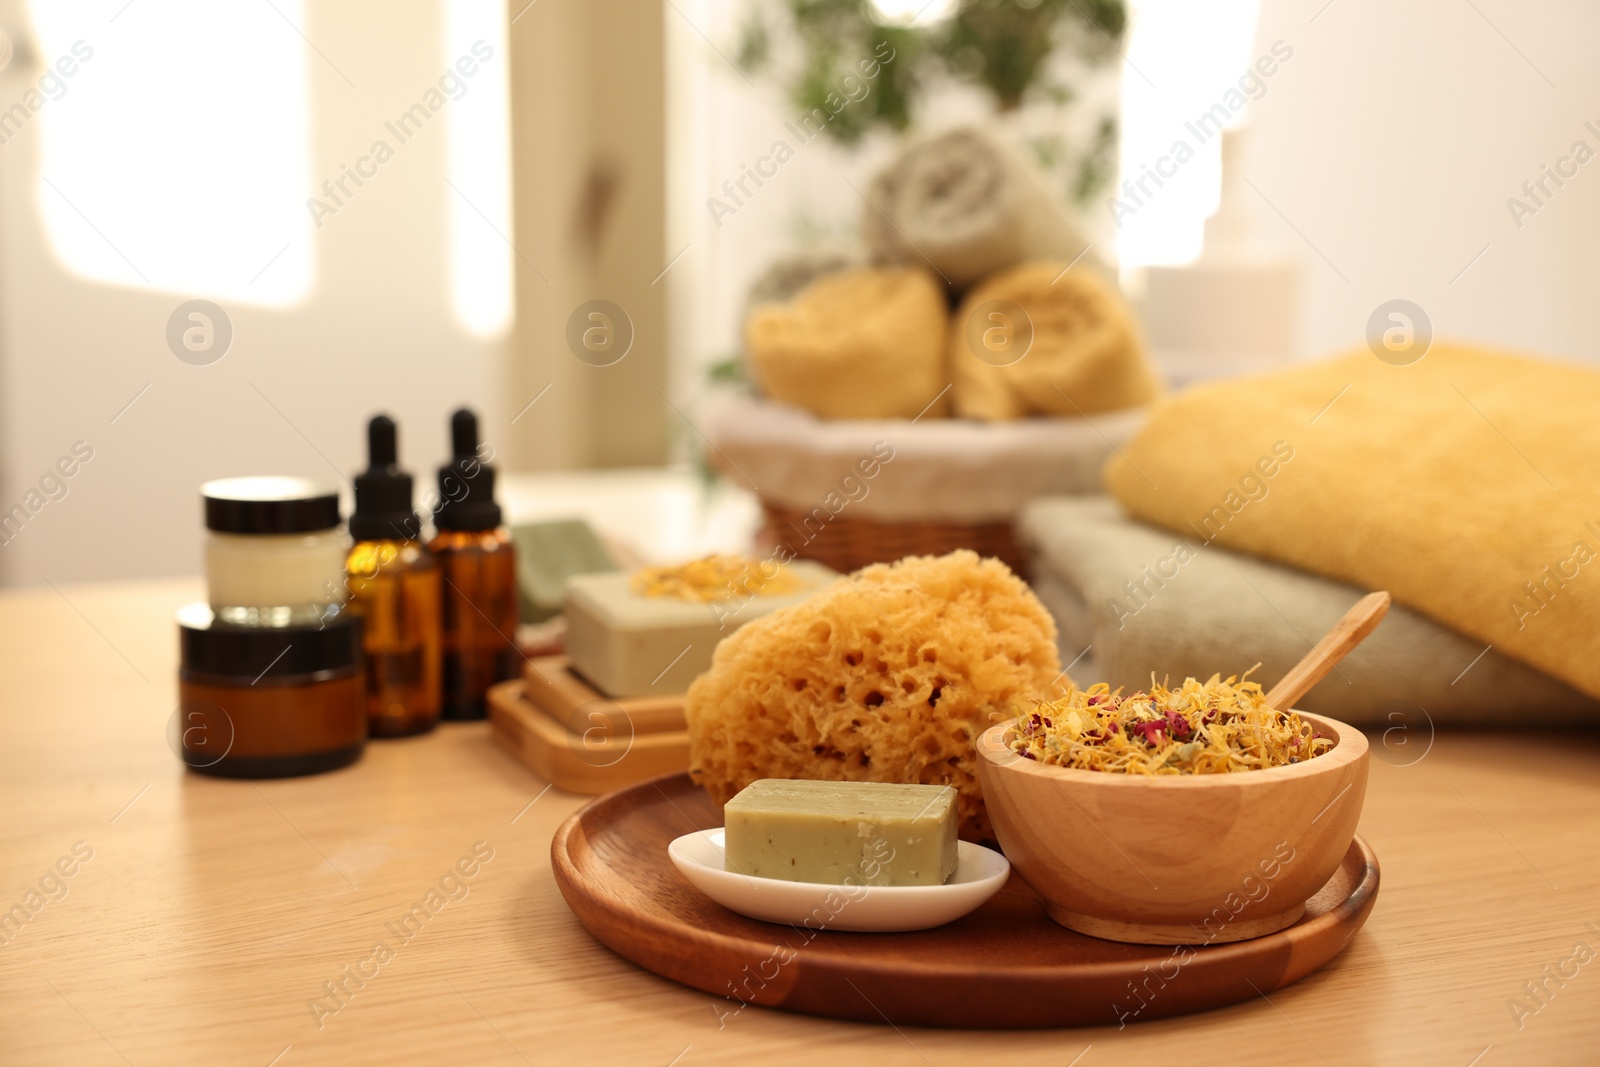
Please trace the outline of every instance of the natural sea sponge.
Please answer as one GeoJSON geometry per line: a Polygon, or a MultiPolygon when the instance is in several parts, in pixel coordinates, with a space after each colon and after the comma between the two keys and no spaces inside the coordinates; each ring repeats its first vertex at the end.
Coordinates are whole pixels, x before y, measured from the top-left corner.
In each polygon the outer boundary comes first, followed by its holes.
{"type": "Polygon", "coordinates": [[[986,280],[969,293],[952,321],[949,339],[955,413],[960,417],[996,421],[1038,414],[1071,417],[1146,405],[1158,394],[1158,381],[1130,309],[1119,293],[1092,273],[1057,262],[1040,261],[1013,267],[986,280]],[[1012,358],[1004,344],[1018,345],[1031,329],[1032,342],[1020,358],[1012,358]]]}
{"type": "Polygon", "coordinates": [[[975,740],[993,722],[1022,712],[1069,680],[1061,673],[1054,621],[1026,585],[1001,562],[963,550],[941,557],[908,557],[895,564],[874,564],[821,590],[804,602],[749,623],[719,644],[711,668],[691,683],[686,702],[692,775],[720,805],[758,778],[780,778],[946,784],[958,789],[961,837],[977,841],[993,839],[976,775],[975,740]]]}
{"type": "Polygon", "coordinates": [[[925,410],[928,417],[943,416],[948,401],[943,349],[948,310],[940,285],[928,271],[916,269],[856,269],[826,275],[810,283],[789,302],[762,304],[752,309],[745,322],[745,352],[753,378],[767,396],[827,419],[913,418],[925,410]]]}

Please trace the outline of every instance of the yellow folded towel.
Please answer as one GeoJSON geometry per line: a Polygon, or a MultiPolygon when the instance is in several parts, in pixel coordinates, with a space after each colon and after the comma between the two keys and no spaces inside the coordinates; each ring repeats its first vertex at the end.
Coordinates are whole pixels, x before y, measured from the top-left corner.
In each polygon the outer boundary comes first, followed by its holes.
{"type": "Polygon", "coordinates": [[[1062,262],[1036,261],[1004,270],[970,291],[951,325],[949,343],[955,411],[959,417],[996,421],[1036,414],[1072,416],[1139,406],[1153,400],[1159,388],[1130,311],[1120,295],[1095,275],[1062,262]]]}
{"type": "MultiPolygon", "coordinates": [[[[1142,432],[1106,467],[1107,488],[1136,516],[1194,537],[1256,554],[1371,589],[1387,589],[1403,604],[1599,698],[1600,686],[1600,432],[1600,374],[1593,370],[1438,343],[1418,363],[1393,367],[1365,351],[1255,379],[1200,386],[1160,406],[1142,432]]],[[[1417,672],[1460,672],[1462,664],[1416,663],[1417,672]]]]}
{"type": "Polygon", "coordinates": [[[928,407],[927,417],[943,416],[946,406],[943,343],[948,314],[941,285],[929,271],[914,269],[853,269],[824,276],[802,289],[790,303],[766,303],[752,309],[745,322],[745,350],[752,375],[767,397],[834,419],[912,418],[928,407]]]}
{"type": "Polygon", "coordinates": [[[863,266],[860,258],[846,251],[821,249],[796,252],[781,256],[772,261],[755,280],[747,292],[743,309],[745,314],[763,304],[789,302],[807,286],[826,275],[863,266]]]}

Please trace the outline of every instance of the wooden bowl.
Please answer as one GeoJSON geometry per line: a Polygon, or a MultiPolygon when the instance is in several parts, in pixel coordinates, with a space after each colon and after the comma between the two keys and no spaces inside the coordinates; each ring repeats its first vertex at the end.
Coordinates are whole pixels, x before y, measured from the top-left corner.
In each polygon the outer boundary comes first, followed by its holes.
{"type": "Polygon", "coordinates": [[[1351,845],[1363,803],[1368,771],[1368,743],[1361,731],[1335,720],[1300,712],[1320,736],[1336,740],[1332,749],[1303,763],[1257,771],[1216,775],[1138,776],[1051,766],[1017,756],[1004,742],[1016,719],[988,729],[978,740],[979,776],[988,812],[1001,847],[1017,873],[1042,897],[1053,920],[1078,932],[1110,940],[1145,944],[1200,945],[1238,941],[1279,931],[1302,918],[1307,900],[1327,883],[1351,845]]]}

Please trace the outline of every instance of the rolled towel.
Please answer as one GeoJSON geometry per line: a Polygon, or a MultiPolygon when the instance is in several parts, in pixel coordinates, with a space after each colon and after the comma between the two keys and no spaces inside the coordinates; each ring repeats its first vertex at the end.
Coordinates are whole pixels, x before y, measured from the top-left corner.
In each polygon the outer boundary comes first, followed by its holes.
{"type": "MultiPolygon", "coordinates": [[[[1101,681],[1131,689],[1149,687],[1151,671],[1158,679],[1237,674],[1260,662],[1255,679],[1270,687],[1362,595],[1365,590],[1167,532],[1128,518],[1114,502],[1104,497],[1049,497],[1026,504],[1018,523],[1019,536],[1031,553],[1036,592],[1058,622],[1063,658],[1082,685],[1101,681]]],[[[1600,721],[1600,702],[1397,603],[1377,630],[1299,703],[1300,708],[1359,725],[1384,727],[1382,759],[1411,762],[1425,754],[1429,725],[1563,724],[1600,721]]]]}
{"type": "Polygon", "coordinates": [[[747,293],[743,311],[747,315],[761,304],[789,302],[810,283],[825,275],[862,266],[860,256],[843,250],[817,250],[797,252],[779,257],[770,263],[751,286],[747,293]]]}
{"type": "Polygon", "coordinates": [[[939,283],[927,270],[913,269],[856,269],[824,276],[806,287],[789,303],[768,303],[755,308],[745,320],[745,348],[752,376],[766,396],[830,419],[912,418],[925,410],[928,417],[944,415],[947,404],[943,351],[948,314],[939,283]]]}
{"type": "Polygon", "coordinates": [[[1064,262],[1031,262],[1002,272],[969,292],[952,322],[948,341],[955,411],[959,417],[996,421],[1036,414],[1075,416],[1148,404],[1158,393],[1158,379],[1145,353],[1141,337],[1125,300],[1096,276],[1064,262]]]}
{"type": "Polygon", "coordinates": [[[991,274],[1028,259],[1079,257],[1082,269],[1104,270],[1048,186],[1039,168],[1018,150],[980,129],[958,128],[911,145],[870,183],[863,214],[863,235],[876,263],[928,265],[960,292],[991,274]]]}

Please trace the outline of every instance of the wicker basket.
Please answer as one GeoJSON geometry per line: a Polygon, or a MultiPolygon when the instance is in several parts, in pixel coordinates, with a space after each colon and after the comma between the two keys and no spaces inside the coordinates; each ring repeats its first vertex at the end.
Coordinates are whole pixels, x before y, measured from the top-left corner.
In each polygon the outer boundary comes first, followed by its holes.
{"type": "Polygon", "coordinates": [[[752,397],[728,396],[707,411],[703,432],[712,446],[709,462],[758,496],[766,518],[758,536],[768,551],[786,544],[796,555],[846,573],[872,563],[894,561],[909,555],[940,555],[963,548],[1000,560],[1027,578],[1026,555],[1013,530],[1013,519],[1025,503],[1040,496],[1099,492],[1101,467],[1114,449],[1129,439],[1145,416],[1137,410],[1096,414],[1093,419],[1030,419],[994,424],[948,419],[859,421],[818,419],[802,411],[752,397]]]}
{"type": "Polygon", "coordinates": [[[1017,541],[1011,521],[975,523],[929,520],[882,522],[839,516],[819,529],[814,518],[808,527],[806,521],[813,513],[802,513],[763,499],[764,522],[759,535],[766,551],[784,543],[800,558],[816,561],[844,574],[872,563],[894,561],[909,555],[942,555],[964,547],[984,556],[998,557],[1026,580],[1028,576],[1027,557],[1017,541]]]}

